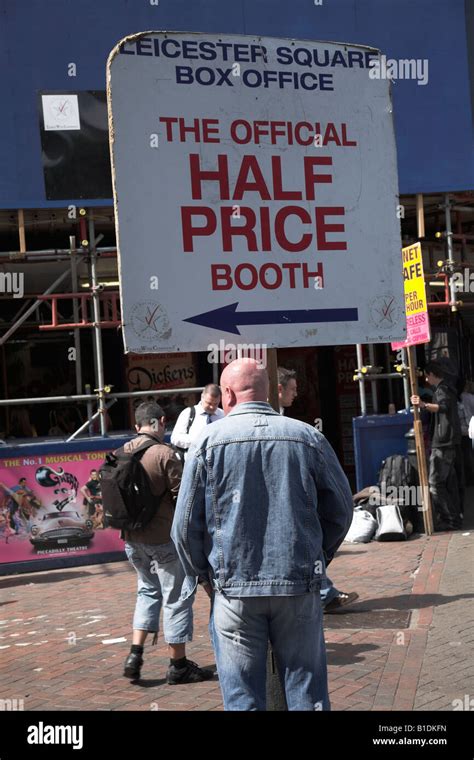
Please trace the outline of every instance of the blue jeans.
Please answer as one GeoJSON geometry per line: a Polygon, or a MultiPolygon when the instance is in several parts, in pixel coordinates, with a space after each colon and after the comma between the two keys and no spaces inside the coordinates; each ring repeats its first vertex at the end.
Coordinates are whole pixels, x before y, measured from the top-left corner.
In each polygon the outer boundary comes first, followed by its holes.
{"type": "Polygon", "coordinates": [[[185,575],[173,543],[153,545],[131,542],[125,542],[125,551],[128,559],[138,574],[138,585],[136,605],[133,621],[133,629],[155,632],[159,632],[159,620],[161,608],[163,608],[163,627],[165,641],[170,644],[186,643],[192,640],[193,626],[193,615],[192,608],[194,593],[185,600],[180,600],[181,590],[185,575]]]}
{"type": "Polygon", "coordinates": [[[326,578],[322,580],[320,593],[321,601],[323,608],[331,601],[341,593],[334,585],[330,578],[327,575],[326,578]]]}
{"type": "Polygon", "coordinates": [[[229,598],[221,594],[215,594],[213,609],[213,639],[220,684],[225,710],[242,711],[264,711],[266,707],[266,668],[268,641],[270,641],[286,697],[288,709],[309,711],[330,709],[328,693],[326,656],[322,622],[322,610],[319,592],[294,596],[250,597],[229,598]]]}

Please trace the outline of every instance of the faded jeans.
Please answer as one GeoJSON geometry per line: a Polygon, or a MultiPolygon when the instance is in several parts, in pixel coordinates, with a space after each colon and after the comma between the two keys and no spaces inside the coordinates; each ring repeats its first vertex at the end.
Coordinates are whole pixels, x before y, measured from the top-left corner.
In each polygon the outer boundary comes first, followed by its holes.
{"type": "Polygon", "coordinates": [[[138,578],[137,597],[132,629],[159,632],[159,620],[161,608],[163,608],[163,630],[165,641],[170,644],[186,643],[192,640],[193,626],[193,613],[192,608],[194,593],[185,600],[180,600],[181,590],[185,575],[173,543],[154,545],[132,542],[125,542],[125,551],[128,559],[136,571],[138,578]]]}
{"type": "Polygon", "coordinates": [[[284,690],[289,711],[330,710],[328,691],[326,656],[322,622],[322,609],[319,592],[311,593],[293,596],[267,596],[230,598],[218,593],[214,595],[212,623],[212,636],[225,711],[266,711],[266,668],[268,641],[270,641],[284,690]]]}

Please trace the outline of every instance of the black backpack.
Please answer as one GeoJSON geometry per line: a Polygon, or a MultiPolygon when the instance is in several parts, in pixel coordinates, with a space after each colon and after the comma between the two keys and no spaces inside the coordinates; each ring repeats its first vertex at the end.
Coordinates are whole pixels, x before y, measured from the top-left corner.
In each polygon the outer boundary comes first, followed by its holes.
{"type": "MultiPolygon", "coordinates": [[[[188,434],[191,427],[194,421],[196,414],[196,410],[194,405],[190,407],[190,411],[186,428],[186,434],[188,434]]],[[[176,452],[181,455],[182,460],[184,460],[184,455],[187,453],[188,449],[176,446],[173,446],[176,452]]]]}
{"type": "MultiPolygon", "coordinates": [[[[381,497],[380,506],[383,506],[385,494],[389,497],[389,501],[396,501],[400,510],[401,516],[405,525],[407,519],[411,522],[414,529],[418,529],[419,521],[418,502],[405,501],[404,494],[400,492],[400,497],[393,497],[387,489],[394,486],[398,488],[407,486],[409,487],[418,486],[418,481],[416,471],[411,464],[408,457],[398,454],[387,457],[382,463],[379,475],[379,481],[378,485],[381,490],[381,497]]],[[[416,493],[416,500],[418,500],[418,493],[416,493]]]]}
{"type": "Polygon", "coordinates": [[[387,457],[382,463],[379,475],[379,485],[381,488],[383,483],[387,489],[392,486],[399,487],[408,486],[412,485],[411,466],[407,457],[398,454],[387,457]]]}
{"type": "Polygon", "coordinates": [[[140,461],[146,450],[157,444],[167,445],[149,435],[147,440],[131,452],[126,452],[123,447],[107,454],[104,464],[99,470],[105,526],[122,530],[135,530],[144,528],[151,520],[156,513],[159,506],[159,498],[153,494],[149,477],[140,461]]]}

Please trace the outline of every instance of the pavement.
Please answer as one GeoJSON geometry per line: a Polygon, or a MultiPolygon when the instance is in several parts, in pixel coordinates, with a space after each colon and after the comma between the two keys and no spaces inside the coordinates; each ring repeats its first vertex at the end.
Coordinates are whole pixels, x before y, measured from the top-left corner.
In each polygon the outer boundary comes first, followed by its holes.
{"type": "MultiPolygon", "coordinates": [[[[412,536],[407,542],[343,545],[331,566],[331,578],[340,590],[359,592],[358,602],[338,613],[324,616],[332,710],[437,710],[441,711],[474,709],[474,529],[455,532],[412,536]]],[[[132,684],[121,675],[123,663],[130,646],[136,582],[134,572],[126,561],[0,578],[0,700],[16,700],[26,710],[151,710],[222,711],[222,702],[217,679],[206,683],[172,687],[164,683],[169,654],[161,636],[157,646],[147,643],[141,681],[132,684]]],[[[214,658],[207,631],[209,600],[200,589],[195,604],[195,638],[188,648],[188,656],[202,666],[213,667],[214,658]]]]}

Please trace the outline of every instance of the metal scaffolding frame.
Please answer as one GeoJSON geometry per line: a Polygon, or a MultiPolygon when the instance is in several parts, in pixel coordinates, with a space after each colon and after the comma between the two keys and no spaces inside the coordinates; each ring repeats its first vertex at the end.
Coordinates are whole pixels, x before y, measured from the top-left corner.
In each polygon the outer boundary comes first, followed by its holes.
{"type": "MultiPolygon", "coordinates": [[[[380,368],[375,367],[374,354],[374,344],[369,344],[369,366],[364,365],[362,344],[357,344],[356,348],[358,368],[354,374],[354,380],[358,381],[362,417],[367,415],[366,383],[370,381],[371,389],[373,410],[376,415],[379,409],[377,383],[381,380],[387,380],[391,383],[395,379],[401,379],[403,384],[405,408],[410,409],[410,385],[408,369],[408,354],[406,349],[402,349],[402,361],[398,364],[396,372],[380,372],[380,368]]],[[[443,280],[444,288],[444,301],[428,301],[428,310],[448,309],[452,312],[457,312],[461,308],[474,308],[474,302],[466,303],[457,299],[453,276],[452,276],[457,266],[454,258],[453,239],[462,239],[464,243],[468,238],[474,240],[474,236],[453,233],[452,229],[451,210],[459,211],[465,209],[452,203],[450,194],[444,194],[444,203],[439,205],[440,210],[444,210],[446,230],[444,234],[446,241],[447,260],[443,264],[441,270],[435,274],[425,274],[425,281],[435,277],[443,280]]],[[[425,226],[423,194],[416,194],[416,212],[418,239],[422,240],[425,236],[425,226]]],[[[385,359],[389,370],[389,360],[388,343],[386,347],[385,359]]]]}
{"type": "Polygon", "coordinates": [[[87,420],[66,441],[71,441],[88,428],[89,435],[92,435],[92,423],[99,417],[102,437],[107,437],[106,422],[106,411],[120,399],[131,398],[164,397],[177,394],[202,393],[203,386],[181,388],[113,393],[105,381],[102,345],[102,329],[120,326],[117,289],[105,291],[99,283],[97,271],[97,260],[103,256],[108,257],[116,255],[116,247],[97,247],[103,235],[96,236],[93,210],[80,209],[79,230],[82,247],[76,248],[76,236],[69,237],[70,249],[47,249],[27,253],[24,217],[22,209],[18,213],[20,250],[6,255],[9,263],[28,263],[68,261],[69,265],[41,295],[33,296],[33,303],[25,308],[25,303],[15,316],[12,324],[0,338],[0,346],[4,352],[5,344],[39,306],[46,302],[50,303],[52,315],[52,324],[38,326],[44,330],[73,330],[76,355],[76,394],[31,398],[0,399],[0,407],[25,406],[40,404],[57,404],[75,402],[87,402],[87,420]],[[80,328],[91,328],[93,332],[95,379],[96,388],[91,392],[90,386],[86,386],[87,393],[82,393],[82,380],[80,328]],[[73,322],[65,324],[58,321],[58,303],[60,299],[73,300],[73,322]],[[78,266],[82,263],[89,264],[90,282],[89,292],[78,292],[78,266]],[[110,318],[101,321],[100,305],[110,299],[110,318]],[[55,293],[55,289],[66,280],[71,279],[72,293],[55,293]],[[87,305],[91,301],[93,314],[92,321],[87,320],[87,305]],[[92,411],[95,404],[98,411],[92,411]]]}

